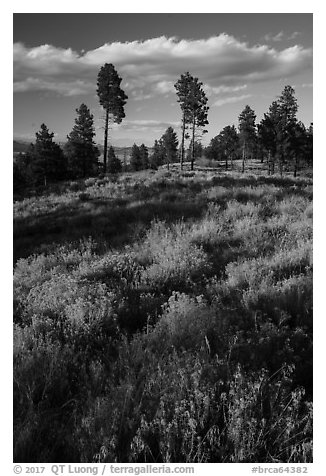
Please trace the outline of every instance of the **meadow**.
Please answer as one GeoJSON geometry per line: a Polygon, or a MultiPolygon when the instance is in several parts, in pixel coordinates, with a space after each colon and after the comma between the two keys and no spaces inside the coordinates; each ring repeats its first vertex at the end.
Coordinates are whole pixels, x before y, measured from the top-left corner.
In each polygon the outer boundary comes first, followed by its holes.
{"type": "Polygon", "coordinates": [[[14,206],[14,462],[292,462],[312,462],[312,177],[269,176],[253,168],[246,173],[200,168],[180,171],[175,165],[169,171],[164,168],[55,184],[43,193],[17,198],[14,206]]]}

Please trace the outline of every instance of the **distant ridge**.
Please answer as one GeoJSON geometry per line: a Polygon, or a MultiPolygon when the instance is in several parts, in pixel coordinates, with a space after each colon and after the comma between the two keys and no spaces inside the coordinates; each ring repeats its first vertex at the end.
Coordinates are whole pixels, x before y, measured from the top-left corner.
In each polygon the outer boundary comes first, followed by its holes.
{"type": "Polygon", "coordinates": [[[13,140],[13,152],[15,153],[26,152],[30,144],[30,142],[28,141],[23,141],[13,140]]]}

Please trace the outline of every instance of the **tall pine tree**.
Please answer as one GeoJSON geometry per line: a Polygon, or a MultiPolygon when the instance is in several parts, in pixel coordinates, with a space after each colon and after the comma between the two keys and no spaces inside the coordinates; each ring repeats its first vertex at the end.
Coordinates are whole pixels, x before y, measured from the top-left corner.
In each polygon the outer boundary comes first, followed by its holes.
{"type": "Polygon", "coordinates": [[[291,155],[295,140],[294,138],[298,132],[297,123],[297,118],[296,116],[298,108],[297,100],[295,97],[295,91],[291,85],[286,85],[278,100],[279,112],[279,120],[277,132],[277,154],[280,174],[283,175],[283,169],[286,162],[291,155]]]}
{"type": "Polygon", "coordinates": [[[239,116],[239,135],[240,145],[242,149],[242,172],[244,172],[245,162],[249,156],[253,158],[256,147],[257,141],[256,122],[255,124],[256,117],[255,112],[247,105],[244,109],[239,116]]]}
{"type": "Polygon", "coordinates": [[[104,172],[106,172],[108,139],[109,122],[120,124],[125,116],[124,107],[128,98],[120,86],[122,80],[115,69],[114,65],[106,63],[101,68],[98,74],[97,85],[97,92],[100,104],[101,104],[105,111],[104,142],[104,172]]]}
{"type": "Polygon", "coordinates": [[[181,153],[180,163],[182,168],[184,157],[184,144],[186,129],[189,125],[192,133],[192,147],[191,170],[193,170],[195,155],[195,149],[196,131],[201,130],[201,134],[207,132],[204,128],[208,123],[207,116],[208,113],[207,98],[202,87],[203,83],[199,82],[198,78],[194,77],[187,72],[180,77],[175,86],[182,113],[182,130],[181,153]]]}

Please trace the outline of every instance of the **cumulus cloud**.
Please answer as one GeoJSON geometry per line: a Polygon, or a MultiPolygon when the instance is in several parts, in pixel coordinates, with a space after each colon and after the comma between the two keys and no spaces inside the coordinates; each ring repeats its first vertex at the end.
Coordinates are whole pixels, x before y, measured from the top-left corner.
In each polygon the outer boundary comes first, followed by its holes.
{"type": "Polygon", "coordinates": [[[58,48],[51,45],[45,45],[29,48],[21,43],[14,44],[14,79],[16,92],[43,90],[52,91],[64,95],[72,95],[83,94],[88,91],[95,94],[97,73],[104,63],[113,63],[123,79],[122,86],[130,97],[148,98],[154,95],[174,92],[174,84],[183,72],[188,71],[199,78],[215,94],[230,92],[232,88],[245,88],[244,84],[294,75],[312,66],[312,50],[297,45],[279,51],[267,45],[251,45],[224,33],[207,39],[190,40],[162,37],[154,38],[143,41],[119,42],[107,43],[96,49],[81,53],[68,49],[58,48]]]}

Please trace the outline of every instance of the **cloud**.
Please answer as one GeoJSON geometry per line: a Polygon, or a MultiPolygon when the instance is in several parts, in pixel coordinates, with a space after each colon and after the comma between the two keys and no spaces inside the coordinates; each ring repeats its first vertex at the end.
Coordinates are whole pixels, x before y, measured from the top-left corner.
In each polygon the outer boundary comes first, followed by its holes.
{"type": "Polygon", "coordinates": [[[288,40],[292,40],[297,38],[297,37],[301,35],[301,32],[296,31],[292,33],[288,38],[288,40]]]}
{"type": "Polygon", "coordinates": [[[41,45],[30,49],[21,43],[14,44],[14,91],[19,92],[45,90],[64,95],[84,94],[88,92],[95,93],[97,75],[100,67],[107,62],[113,63],[123,79],[122,86],[130,98],[149,98],[159,94],[163,95],[174,92],[174,84],[183,72],[188,71],[199,79],[216,94],[232,91],[226,88],[238,88],[245,83],[262,82],[285,76],[289,77],[312,67],[312,49],[299,46],[278,50],[266,45],[251,45],[224,33],[217,36],[195,40],[177,39],[173,37],[168,38],[164,36],[143,41],[119,42],[107,43],[98,48],[82,53],[49,45],[41,45]]]}
{"type": "Polygon", "coordinates": [[[302,86],[300,87],[305,88],[311,88],[313,87],[313,83],[304,83],[300,85],[302,86]]]}
{"type": "Polygon", "coordinates": [[[79,80],[68,82],[64,82],[60,81],[55,83],[55,86],[52,81],[36,78],[30,77],[23,81],[16,81],[14,84],[14,92],[39,91],[54,91],[59,94],[65,96],[73,96],[87,94],[92,92],[94,87],[92,83],[79,80]]]}
{"type": "Polygon", "coordinates": [[[175,90],[173,81],[168,81],[164,80],[166,81],[161,81],[156,84],[154,88],[156,92],[163,94],[175,93],[175,90]]]}
{"type": "Polygon", "coordinates": [[[264,40],[268,42],[278,42],[284,40],[293,40],[297,38],[297,37],[301,35],[301,33],[297,31],[295,31],[291,34],[287,36],[286,37],[283,31],[278,32],[280,33],[275,34],[269,33],[264,36],[263,39],[264,40]]]}
{"type": "Polygon", "coordinates": [[[164,129],[164,130],[171,126],[176,128],[180,126],[180,121],[174,121],[166,122],[168,121],[148,120],[126,120],[119,126],[120,130],[121,128],[127,130],[146,130],[150,129],[159,130],[164,129]]]}
{"type": "Polygon", "coordinates": [[[130,96],[131,97],[136,101],[143,101],[149,99],[150,99],[153,97],[153,93],[147,93],[147,94],[142,90],[134,89],[136,90],[132,90],[130,96]]]}
{"type": "Polygon", "coordinates": [[[274,34],[274,35],[270,33],[265,35],[263,38],[266,41],[271,41],[276,42],[281,41],[284,37],[284,32],[282,31],[278,32],[280,33],[274,34]]]}
{"type": "Polygon", "coordinates": [[[220,99],[213,103],[212,107],[213,106],[219,107],[225,104],[230,104],[240,102],[252,96],[251,94],[244,94],[246,95],[236,96],[226,97],[222,99],[220,99]]]}
{"type": "Polygon", "coordinates": [[[216,87],[211,87],[208,85],[204,85],[204,88],[207,96],[211,96],[213,94],[217,95],[226,93],[235,92],[241,91],[247,89],[247,83],[243,85],[229,86],[223,85],[216,87]]]}

